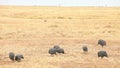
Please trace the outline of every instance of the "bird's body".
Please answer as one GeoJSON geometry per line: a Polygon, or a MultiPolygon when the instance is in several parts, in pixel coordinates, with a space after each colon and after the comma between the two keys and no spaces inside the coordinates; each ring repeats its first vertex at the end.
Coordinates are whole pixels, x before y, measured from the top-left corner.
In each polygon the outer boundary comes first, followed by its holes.
{"type": "Polygon", "coordinates": [[[98,51],[98,57],[104,58],[102,57],[108,57],[107,52],[105,51],[98,51]]]}
{"type": "Polygon", "coordinates": [[[14,61],[15,54],[12,52],[10,52],[9,55],[10,60],[14,61]]]}
{"type": "Polygon", "coordinates": [[[59,48],[58,50],[57,48],[57,53],[61,53],[64,54],[64,49],[63,48],[59,48]]]}
{"type": "Polygon", "coordinates": [[[22,60],[20,59],[24,59],[24,58],[22,54],[18,54],[15,56],[15,60],[19,62],[22,60]]]}
{"type": "Polygon", "coordinates": [[[88,52],[88,50],[87,46],[83,46],[82,48],[84,52],[88,52]]]}
{"type": "Polygon", "coordinates": [[[99,45],[103,46],[101,47],[106,46],[106,41],[101,39],[99,40],[98,41],[98,45],[99,45]]]}
{"type": "Polygon", "coordinates": [[[48,52],[49,54],[54,55],[55,54],[56,56],[56,51],[58,51],[54,48],[50,48],[48,52]]]}

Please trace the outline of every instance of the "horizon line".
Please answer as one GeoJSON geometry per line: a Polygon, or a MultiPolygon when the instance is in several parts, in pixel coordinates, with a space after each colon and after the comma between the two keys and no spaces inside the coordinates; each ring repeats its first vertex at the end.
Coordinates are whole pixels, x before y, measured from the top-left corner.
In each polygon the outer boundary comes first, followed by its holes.
{"type": "Polygon", "coordinates": [[[95,5],[97,6],[93,5],[94,6],[90,5],[92,6],[84,6],[86,5],[82,6],[74,6],[62,5],[6,5],[0,4],[0,6],[29,6],[27,7],[32,6],[41,7],[39,6],[48,7],[53,7],[51,6],[56,7],[120,7],[120,6],[102,6],[104,5],[99,6],[95,5]]]}

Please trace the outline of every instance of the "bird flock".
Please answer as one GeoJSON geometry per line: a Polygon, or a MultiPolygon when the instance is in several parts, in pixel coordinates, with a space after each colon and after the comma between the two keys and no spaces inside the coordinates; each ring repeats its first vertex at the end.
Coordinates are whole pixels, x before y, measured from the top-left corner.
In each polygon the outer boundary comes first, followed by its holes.
{"type": "Polygon", "coordinates": [[[57,55],[57,53],[60,54],[62,53],[63,55],[65,53],[63,48],[62,48],[58,45],[54,45],[54,47],[49,49],[49,52],[48,53],[52,55],[53,57],[53,55],[57,55]]]}
{"type": "MultiPolygon", "coordinates": [[[[49,49],[48,53],[52,55],[52,56],[55,55],[62,53],[63,55],[65,53],[63,48],[59,48],[61,47],[58,45],[54,45],[53,47],[49,49]]],[[[99,55],[97,56],[103,58],[104,57],[108,57],[108,55],[106,51],[98,51],[97,55],[99,55]]],[[[98,45],[99,45],[103,46],[101,47],[106,46],[106,41],[102,39],[99,39],[98,41],[98,45]]],[[[88,52],[88,47],[84,45],[82,48],[83,52],[86,53],[88,52]]]]}
{"type": "Polygon", "coordinates": [[[22,54],[16,54],[16,55],[12,52],[9,53],[9,58],[11,61],[15,61],[20,62],[22,58],[23,60],[24,58],[22,54]]]}
{"type": "MultiPolygon", "coordinates": [[[[54,45],[53,47],[48,50],[48,53],[52,56],[60,54],[65,54],[65,52],[63,48],[62,48],[58,45],[54,45]]],[[[24,58],[25,57],[21,54],[16,54],[16,55],[12,52],[9,53],[9,58],[11,61],[15,61],[20,62],[22,58],[23,60],[24,58]]],[[[97,55],[99,55],[97,56],[103,58],[104,57],[108,57],[108,56],[107,52],[103,50],[104,51],[99,50],[101,51],[98,51],[97,55]]],[[[101,47],[106,46],[106,41],[101,39],[99,39],[97,44],[103,46],[101,47]]],[[[83,47],[82,45],[82,49],[84,53],[88,53],[88,47],[84,45],[83,47]]]]}

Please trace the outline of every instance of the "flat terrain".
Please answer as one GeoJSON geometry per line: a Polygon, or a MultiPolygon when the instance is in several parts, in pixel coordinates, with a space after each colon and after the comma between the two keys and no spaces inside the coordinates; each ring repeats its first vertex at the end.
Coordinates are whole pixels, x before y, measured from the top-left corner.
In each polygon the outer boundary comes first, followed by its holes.
{"type": "Polygon", "coordinates": [[[120,68],[120,7],[40,7],[36,6],[32,7],[24,6],[0,6],[0,68],[120,68]],[[55,45],[60,45],[65,50],[66,54],[62,55],[62,54],[52,57],[48,52],[49,48],[53,47],[55,45]],[[24,55],[25,59],[20,62],[13,62],[9,60],[8,55],[9,52],[13,52],[16,54],[22,53],[24,55]],[[98,58],[97,53],[100,50],[106,50],[109,56],[108,58],[98,58]],[[99,39],[103,39],[107,41],[107,46],[106,46],[102,48],[102,47],[96,44],[99,39]],[[88,53],[84,54],[81,48],[84,45],[88,46],[89,50],[88,53]]]}

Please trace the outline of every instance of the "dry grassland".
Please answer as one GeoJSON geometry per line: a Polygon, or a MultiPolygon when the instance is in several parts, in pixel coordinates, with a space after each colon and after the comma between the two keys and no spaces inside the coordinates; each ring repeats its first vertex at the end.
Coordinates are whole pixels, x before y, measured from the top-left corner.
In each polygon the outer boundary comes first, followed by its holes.
{"type": "Polygon", "coordinates": [[[120,7],[39,7],[17,6],[0,6],[0,68],[120,68],[120,7]],[[65,49],[66,54],[62,55],[62,54],[57,56],[51,57],[48,53],[49,48],[54,47],[52,46],[57,44],[61,46],[61,47],[65,49]],[[16,54],[21,53],[24,55],[25,59],[20,62],[19,63],[10,61],[8,57],[8,53],[12,51],[16,54]],[[98,58],[97,53],[100,50],[106,50],[109,56],[109,58],[104,58],[102,59],[98,58]],[[100,39],[104,39],[107,43],[107,46],[103,47],[97,45],[97,41],[100,39]],[[81,48],[83,45],[87,45],[90,51],[86,54],[84,54],[81,48]]]}

